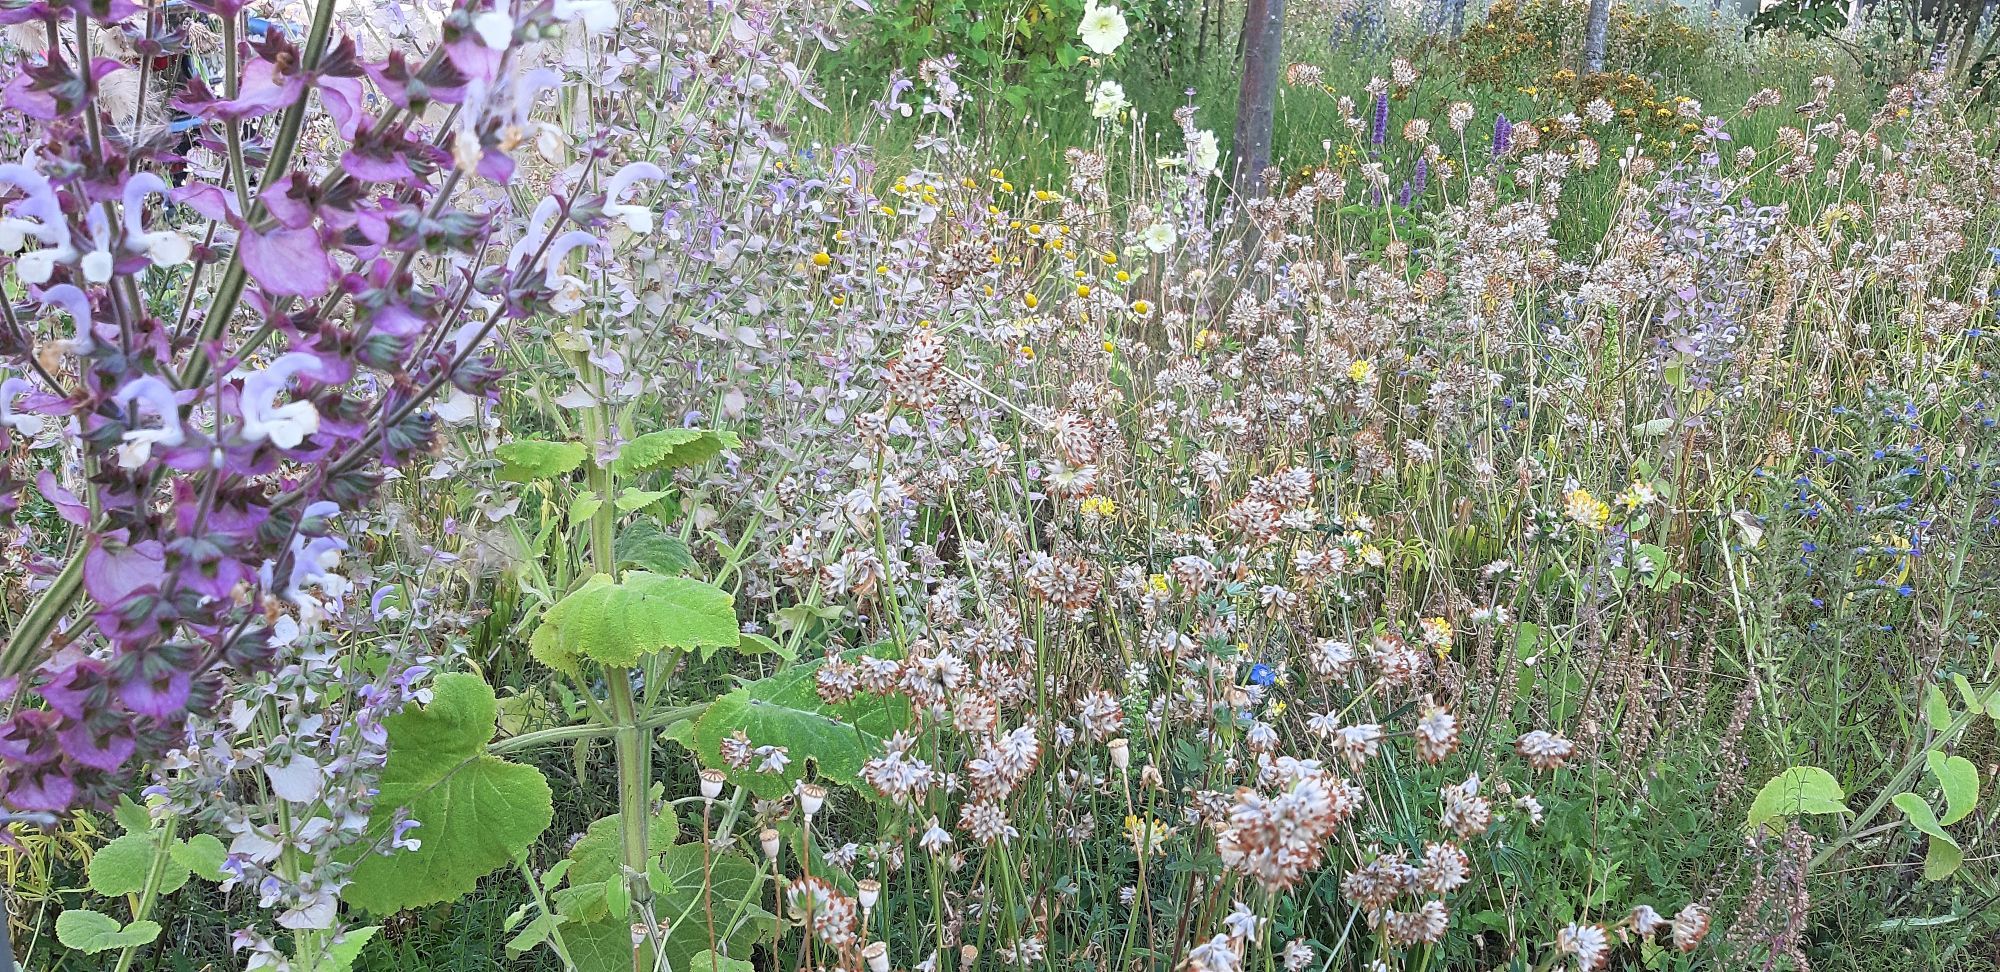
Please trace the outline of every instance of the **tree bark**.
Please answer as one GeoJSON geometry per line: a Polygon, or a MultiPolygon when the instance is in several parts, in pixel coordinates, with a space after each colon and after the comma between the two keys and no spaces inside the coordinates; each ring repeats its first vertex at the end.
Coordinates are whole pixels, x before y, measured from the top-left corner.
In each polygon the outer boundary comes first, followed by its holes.
{"type": "Polygon", "coordinates": [[[1247,199],[1262,195],[1262,172],[1270,165],[1276,91],[1279,72],[1284,15],[1284,0],[1248,0],[1243,35],[1243,54],[1238,106],[1232,153],[1232,185],[1237,193],[1247,199]]]}
{"type": "Polygon", "coordinates": [[[1584,58],[1586,74],[1601,73],[1604,69],[1607,40],[1610,0],[1591,0],[1587,13],[1584,58]]]}

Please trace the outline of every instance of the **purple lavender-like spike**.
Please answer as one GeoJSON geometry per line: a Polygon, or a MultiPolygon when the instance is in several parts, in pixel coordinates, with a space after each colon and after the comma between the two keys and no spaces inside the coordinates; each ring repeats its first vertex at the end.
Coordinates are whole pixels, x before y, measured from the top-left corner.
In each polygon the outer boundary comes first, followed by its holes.
{"type": "Polygon", "coordinates": [[[1513,125],[1503,113],[1497,116],[1494,129],[1492,156],[1495,160],[1507,153],[1511,145],[1511,134],[1513,125]]]}
{"type": "Polygon", "coordinates": [[[1427,157],[1420,156],[1416,162],[1413,183],[1413,191],[1415,195],[1421,196],[1426,188],[1428,173],[1428,162],[1427,157]]]}
{"type": "Polygon", "coordinates": [[[1386,143],[1389,114],[1389,106],[1386,92],[1378,93],[1375,105],[1371,135],[1372,145],[1381,146],[1386,143]]]}

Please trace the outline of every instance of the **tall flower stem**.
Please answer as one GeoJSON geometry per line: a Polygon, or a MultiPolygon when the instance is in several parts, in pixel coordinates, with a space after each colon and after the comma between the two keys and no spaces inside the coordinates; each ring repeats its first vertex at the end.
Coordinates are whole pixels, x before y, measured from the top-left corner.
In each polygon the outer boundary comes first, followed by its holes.
{"type": "MultiPolygon", "coordinates": [[[[650,908],[651,886],[647,880],[649,828],[648,788],[651,774],[650,732],[642,715],[632,685],[634,669],[606,669],[605,677],[614,738],[614,752],[617,768],[622,858],[631,898],[645,916],[650,908]]],[[[594,402],[582,415],[583,436],[593,458],[586,466],[586,486],[602,500],[588,522],[588,548],[593,571],[610,576],[616,574],[614,485],[612,472],[604,460],[602,448],[610,439],[614,420],[603,393],[601,375],[580,352],[573,357],[580,372],[590,375],[598,387],[594,402]]],[[[635,948],[633,959],[635,972],[641,969],[641,957],[635,948]]]]}

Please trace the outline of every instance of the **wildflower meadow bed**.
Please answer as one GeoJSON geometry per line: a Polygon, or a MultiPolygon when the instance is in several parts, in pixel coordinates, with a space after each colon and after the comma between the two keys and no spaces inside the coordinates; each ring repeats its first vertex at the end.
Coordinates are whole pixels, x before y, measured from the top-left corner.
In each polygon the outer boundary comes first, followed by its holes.
{"type": "Polygon", "coordinates": [[[0,900],[0,968],[842,972],[1993,969],[2000,964],[2000,653],[2000,353],[1991,322],[2000,210],[1984,6],[1779,5],[1746,26],[1734,10],[1540,0],[1401,6],[987,0],[463,0],[453,3],[9,0],[0,111],[0,900]]]}

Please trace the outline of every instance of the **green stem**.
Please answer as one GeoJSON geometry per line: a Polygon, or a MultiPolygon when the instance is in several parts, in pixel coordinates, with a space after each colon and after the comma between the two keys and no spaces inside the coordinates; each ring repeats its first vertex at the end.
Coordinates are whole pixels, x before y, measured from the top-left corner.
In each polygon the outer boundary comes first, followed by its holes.
{"type": "Polygon", "coordinates": [[[22,618],[0,657],[0,678],[13,677],[25,671],[39,648],[46,640],[81,588],[84,558],[80,550],[72,557],[51,585],[22,618]]]}
{"type": "MultiPolygon", "coordinates": [[[[650,742],[652,734],[642,720],[632,685],[633,668],[606,669],[605,675],[617,766],[622,857],[631,900],[640,907],[642,918],[650,914],[651,886],[647,879],[649,828],[648,788],[651,774],[650,742]]],[[[594,377],[598,386],[596,400],[583,416],[584,439],[592,457],[587,465],[586,486],[601,499],[588,524],[589,551],[595,572],[615,577],[615,511],[612,473],[602,458],[602,448],[609,440],[613,421],[603,393],[601,376],[582,354],[574,355],[579,371],[594,377]]],[[[633,949],[633,972],[643,972],[640,950],[633,949]]]]}
{"type": "MultiPolygon", "coordinates": [[[[587,738],[597,738],[613,734],[617,726],[594,724],[583,724],[538,730],[509,737],[490,744],[488,751],[496,755],[533,748],[537,746],[587,738]]],[[[708,707],[708,703],[659,710],[640,719],[640,725],[647,730],[656,730],[683,721],[699,717],[708,707]]]]}
{"type": "MultiPolygon", "coordinates": [[[[154,849],[154,853],[139,900],[132,908],[132,920],[136,922],[146,920],[157,900],[171,858],[169,849],[174,841],[175,822],[170,818],[158,836],[154,849]]],[[[139,946],[128,945],[121,949],[114,972],[128,972],[139,946]]]]}

